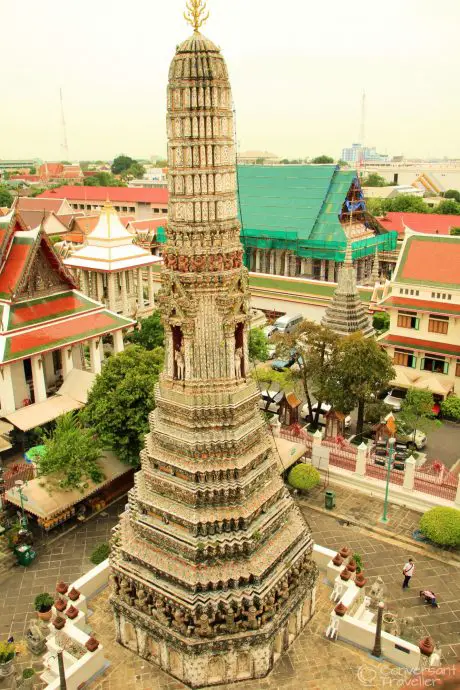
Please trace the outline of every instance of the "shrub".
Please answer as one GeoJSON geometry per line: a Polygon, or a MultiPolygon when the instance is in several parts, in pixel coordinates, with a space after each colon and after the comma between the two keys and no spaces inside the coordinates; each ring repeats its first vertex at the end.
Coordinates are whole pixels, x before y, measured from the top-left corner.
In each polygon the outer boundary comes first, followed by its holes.
{"type": "Polygon", "coordinates": [[[54,600],[49,593],[41,593],[35,597],[34,606],[35,610],[39,612],[44,613],[50,610],[54,603],[54,600]]]}
{"type": "Polygon", "coordinates": [[[358,573],[362,572],[363,568],[363,563],[361,555],[358,553],[354,553],[351,558],[355,561],[356,565],[356,572],[358,573]]]}
{"type": "Polygon", "coordinates": [[[301,490],[307,491],[315,487],[320,481],[321,477],[319,471],[312,466],[304,463],[300,463],[291,469],[288,476],[288,483],[294,488],[301,490]]]}
{"type": "Polygon", "coordinates": [[[441,404],[441,410],[443,415],[456,421],[460,421],[460,397],[453,395],[449,395],[441,404]]]}
{"type": "Polygon", "coordinates": [[[90,557],[90,561],[94,564],[97,565],[107,559],[110,553],[110,545],[104,542],[97,547],[92,553],[90,557]]]}
{"type": "Polygon", "coordinates": [[[15,657],[15,646],[13,643],[5,642],[0,642],[0,664],[4,664],[8,662],[15,657]]]}
{"type": "Polygon", "coordinates": [[[388,313],[384,312],[378,312],[373,315],[373,326],[376,331],[383,331],[388,330],[390,323],[390,318],[388,313]]]}
{"type": "Polygon", "coordinates": [[[451,546],[460,546],[460,510],[449,507],[435,507],[426,512],[422,517],[420,523],[420,529],[424,535],[434,542],[440,545],[451,546]]]}
{"type": "Polygon", "coordinates": [[[32,678],[35,674],[35,672],[33,668],[25,668],[22,673],[22,677],[23,679],[27,679],[32,678]]]}

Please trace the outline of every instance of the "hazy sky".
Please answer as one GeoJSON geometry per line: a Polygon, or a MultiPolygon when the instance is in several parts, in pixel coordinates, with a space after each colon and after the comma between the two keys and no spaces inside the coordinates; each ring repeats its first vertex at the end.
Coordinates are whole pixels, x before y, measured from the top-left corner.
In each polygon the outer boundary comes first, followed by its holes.
{"type": "MultiPolygon", "coordinates": [[[[392,155],[460,157],[460,110],[458,28],[460,21],[460,0],[323,0],[207,0],[211,16],[202,32],[221,46],[229,68],[237,114],[237,133],[240,150],[265,149],[283,156],[310,156],[325,153],[335,156],[359,137],[361,90],[367,93],[366,143],[392,155]]],[[[2,72],[0,107],[0,158],[37,156],[50,160],[63,158],[59,97],[59,87],[63,88],[69,147],[71,159],[110,158],[122,152],[135,157],[166,153],[165,118],[168,67],[176,45],[192,32],[181,17],[186,0],[0,0],[2,72]]]]}

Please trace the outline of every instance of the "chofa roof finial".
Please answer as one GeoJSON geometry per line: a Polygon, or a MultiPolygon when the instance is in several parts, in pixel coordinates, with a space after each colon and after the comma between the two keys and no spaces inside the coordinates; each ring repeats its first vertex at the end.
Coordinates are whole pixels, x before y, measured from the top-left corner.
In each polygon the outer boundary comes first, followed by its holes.
{"type": "Polygon", "coordinates": [[[186,4],[187,12],[184,12],[184,17],[189,24],[193,27],[195,32],[198,32],[202,25],[206,22],[209,17],[209,12],[206,11],[206,2],[203,0],[189,0],[186,4]]]}

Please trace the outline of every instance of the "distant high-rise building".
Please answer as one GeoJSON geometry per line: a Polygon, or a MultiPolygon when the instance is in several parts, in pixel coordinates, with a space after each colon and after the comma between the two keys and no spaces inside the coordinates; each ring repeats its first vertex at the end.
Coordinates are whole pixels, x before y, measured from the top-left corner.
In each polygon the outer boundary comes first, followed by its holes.
{"type": "Polygon", "coordinates": [[[361,160],[364,162],[385,162],[390,160],[390,156],[377,153],[376,148],[363,146],[359,143],[353,143],[351,147],[342,149],[341,159],[350,163],[356,163],[361,160]]]}

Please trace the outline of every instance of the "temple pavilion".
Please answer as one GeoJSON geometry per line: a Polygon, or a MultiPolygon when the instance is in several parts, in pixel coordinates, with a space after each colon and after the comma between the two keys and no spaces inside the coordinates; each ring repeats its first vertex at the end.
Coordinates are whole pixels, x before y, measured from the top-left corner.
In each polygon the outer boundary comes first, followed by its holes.
{"type": "Polygon", "coordinates": [[[85,296],[79,291],[76,279],[64,265],[54,250],[42,226],[24,232],[13,211],[0,218],[0,306],[1,322],[0,345],[0,416],[4,416],[24,430],[49,421],[66,411],[83,406],[87,388],[100,370],[103,357],[102,336],[112,335],[115,353],[123,349],[123,330],[134,325],[133,321],[109,311],[99,302],[85,296]],[[80,370],[78,376],[73,370],[80,370]]]}
{"type": "Polygon", "coordinates": [[[103,208],[96,226],[87,236],[85,245],[72,253],[69,257],[64,259],[64,264],[73,271],[78,278],[83,292],[91,298],[101,301],[110,309],[127,317],[146,316],[154,310],[153,264],[161,260],[140,245],[133,243],[134,237],[125,227],[111,203],[107,202],[103,208]]]}

